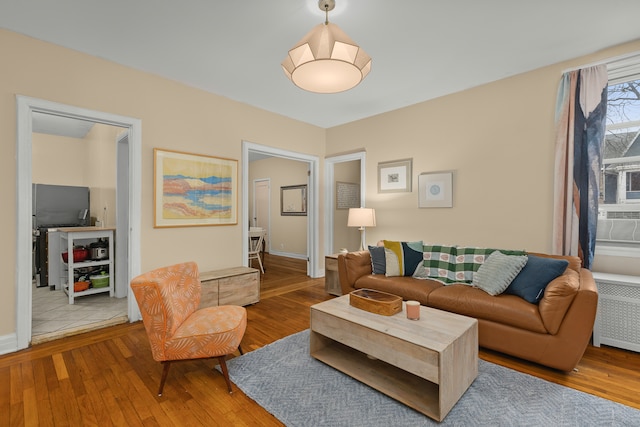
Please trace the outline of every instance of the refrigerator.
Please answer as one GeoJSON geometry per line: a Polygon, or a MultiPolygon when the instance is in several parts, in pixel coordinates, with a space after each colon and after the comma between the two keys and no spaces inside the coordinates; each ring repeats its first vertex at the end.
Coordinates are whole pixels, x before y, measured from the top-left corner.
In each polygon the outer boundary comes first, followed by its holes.
{"type": "Polygon", "coordinates": [[[43,226],[86,226],[90,225],[90,213],[89,209],[90,197],[90,191],[88,187],[41,184],[32,184],[32,202],[33,228],[37,229],[43,226]]]}
{"type": "Polygon", "coordinates": [[[41,184],[32,184],[32,191],[33,255],[33,272],[37,287],[48,286],[48,229],[59,227],[90,226],[90,191],[88,187],[41,184]]]}

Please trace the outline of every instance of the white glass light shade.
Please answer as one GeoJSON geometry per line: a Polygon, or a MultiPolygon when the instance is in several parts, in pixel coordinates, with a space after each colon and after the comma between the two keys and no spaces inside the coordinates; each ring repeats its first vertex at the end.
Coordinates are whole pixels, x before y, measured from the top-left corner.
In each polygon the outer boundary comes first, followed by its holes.
{"type": "Polygon", "coordinates": [[[348,215],[348,227],[372,227],[376,226],[375,210],[372,208],[350,208],[348,215]]]}
{"type": "Polygon", "coordinates": [[[305,90],[318,93],[335,93],[345,91],[352,88],[361,82],[369,74],[371,67],[371,59],[368,54],[357,45],[336,25],[331,23],[316,25],[289,53],[281,65],[287,77],[297,86],[305,90]]]}

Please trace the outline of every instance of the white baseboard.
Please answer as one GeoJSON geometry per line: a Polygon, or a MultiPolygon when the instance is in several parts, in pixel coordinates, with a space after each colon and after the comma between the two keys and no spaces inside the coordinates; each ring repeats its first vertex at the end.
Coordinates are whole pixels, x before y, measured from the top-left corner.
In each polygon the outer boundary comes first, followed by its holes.
{"type": "Polygon", "coordinates": [[[14,352],[18,350],[17,337],[16,333],[11,333],[11,334],[0,336],[0,355],[14,352]]]}
{"type": "Polygon", "coordinates": [[[269,254],[273,255],[298,259],[307,260],[308,258],[306,254],[300,254],[283,252],[270,250],[269,254]]]}

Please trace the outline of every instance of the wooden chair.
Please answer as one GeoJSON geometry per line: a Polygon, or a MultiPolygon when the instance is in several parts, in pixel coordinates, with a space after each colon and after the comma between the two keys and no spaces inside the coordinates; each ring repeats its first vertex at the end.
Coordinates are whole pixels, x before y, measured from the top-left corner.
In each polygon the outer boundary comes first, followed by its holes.
{"type": "Polygon", "coordinates": [[[161,397],[170,366],[172,361],[208,358],[217,358],[230,394],[232,390],[225,360],[226,356],[239,350],[242,355],[240,344],[246,329],[247,317],[245,308],[238,306],[220,306],[198,309],[201,296],[201,288],[197,263],[187,262],[157,269],[134,278],[131,282],[131,286],[141,312],[144,324],[149,340],[154,360],[161,362],[164,366],[158,393],[161,397]]]}
{"type": "Polygon", "coordinates": [[[265,233],[264,229],[261,228],[257,229],[255,227],[251,227],[249,234],[249,247],[248,254],[249,266],[251,266],[253,258],[258,260],[261,272],[264,274],[264,269],[261,257],[261,253],[263,248],[265,233]]]}

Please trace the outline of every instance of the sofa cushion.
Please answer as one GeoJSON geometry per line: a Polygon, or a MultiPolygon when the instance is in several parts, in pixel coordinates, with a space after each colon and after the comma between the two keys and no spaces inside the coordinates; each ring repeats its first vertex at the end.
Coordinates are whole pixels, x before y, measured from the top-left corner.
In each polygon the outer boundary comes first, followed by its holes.
{"type": "Polygon", "coordinates": [[[558,332],[566,313],[578,292],[580,284],[580,275],[573,269],[567,268],[564,273],[549,283],[545,289],[543,298],[539,302],[538,308],[544,324],[549,333],[554,335],[558,332]]]}
{"type": "Polygon", "coordinates": [[[493,251],[488,257],[475,274],[473,278],[473,285],[483,290],[493,296],[501,294],[510,284],[522,269],[527,262],[527,256],[516,256],[506,255],[499,251],[493,251]]]}
{"type": "Polygon", "coordinates": [[[530,252],[527,254],[537,256],[541,258],[550,259],[566,260],[569,263],[567,268],[573,269],[575,271],[580,274],[582,266],[582,261],[579,257],[575,256],[555,255],[546,254],[542,253],[530,252]]]}
{"type": "Polygon", "coordinates": [[[484,320],[507,325],[526,330],[539,333],[548,333],[539,314],[538,306],[527,302],[518,296],[502,294],[493,297],[480,289],[463,284],[453,284],[434,289],[428,296],[428,306],[484,320]]]}
{"type": "Polygon", "coordinates": [[[371,256],[372,274],[386,274],[386,264],[385,251],[384,247],[376,246],[367,246],[371,256]]]}
{"type": "Polygon", "coordinates": [[[412,276],[418,265],[423,259],[423,241],[405,242],[384,240],[385,260],[386,275],[390,277],[397,276],[412,276]]]}
{"type": "Polygon", "coordinates": [[[481,289],[460,283],[434,289],[429,295],[429,306],[437,309],[449,311],[467,316],[503,324],[530,331],[546,334],[547,330],[544,325],[538,311],[538,306],[527,302],[521,298],[514,295],[507,295],[503,294],[492,296],[481,289]]]}
{"type": "Polygon", "coordinates": [[[566,269],[569,263],[567,260],[540,257],[535,255],[529,255],[526,265],[511,283],[504,293],[517,295],[531,303],[536,304],[542,299],[547,284],[562,274],[566,269]]]}
{"type": "Polygon", "coordinates": [[[434,289],[443,287],[442,283],[432,280],[417,280],[411,277],[388,277],[381,275],[366,275],[359,278],[354,284],[357,289],[367,288],[381,291],[400,296],[406,300],[414,300],[418,301],[423,305],[427,305],[428,296],[434,289]]]}

